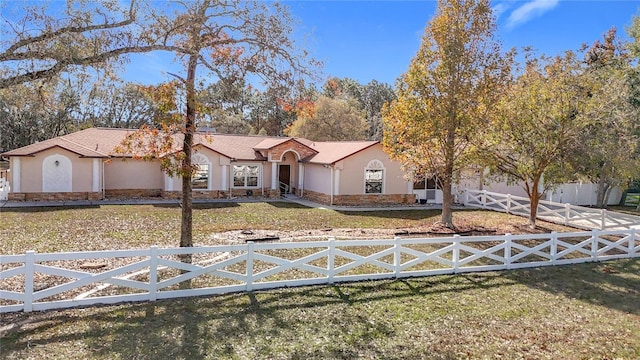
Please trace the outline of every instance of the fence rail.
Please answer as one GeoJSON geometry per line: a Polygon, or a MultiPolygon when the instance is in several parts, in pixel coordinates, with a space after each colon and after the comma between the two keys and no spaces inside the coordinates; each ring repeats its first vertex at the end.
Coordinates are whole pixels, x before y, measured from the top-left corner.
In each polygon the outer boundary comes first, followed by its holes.
{"type": "MultiPolygon", "coordinates": [[[[537,218],[548,221],[583,229],[598,229],[602,230],[615,229],[640,229],[640,217],[605,210],[559,203],[541,200],[538,206],[537,218]]],[[[530,202],[528,198],[479,190],[473,190],[465,189],[463,202],[465,206],[476,207],[523,216],[529,216],[530,210],[530,202]]]]}
{"type": "Polygon", "coordinates": [[[184,248],[159,248],[154,246],[143,250],[135,250],[41,254],[30,251],[25,254],[0,257],[0,312],[36,311],[89,305],[164,299],[321,284],[366,280],[387,279],[568,264],[623,258],[640,257],[640,229],[583,232],[471,237],[423,238],[399,238],[384,240],[339,240],[281,243],[252,243],[236,245],[184,248]],[[191,264],[181,261],[186,253],[192,257],[191,264]]]}

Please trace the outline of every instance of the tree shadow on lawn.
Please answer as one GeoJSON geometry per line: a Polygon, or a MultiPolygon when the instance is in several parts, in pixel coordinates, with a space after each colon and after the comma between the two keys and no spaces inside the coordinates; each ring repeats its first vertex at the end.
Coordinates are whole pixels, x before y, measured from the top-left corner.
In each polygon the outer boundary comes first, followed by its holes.
{"type": "MultiPolygon", "coordinates": [[[[486,273],[411,279],[353,283],[328,286],[281,289],[262,292],[245,293],[121,305],[15,315],[13,321],[26,321],[28,325],[13,330],[2,339],[3,351],[7,356],[32,346],[67,346],[71,344],[81,344],[98,358],[154,359],[257,358],[326,359],[360,359],[363,352],[378,358],[407,358],[409,353],[424,358],[423,348],[414,344],[390,353],[390,348],[377,347],[374,340],[385,341],[396,336],[392,327],[383,323],[370,321],[368,311],[352,309],[369,303],[384,304],[391,299],[410,304],[412,298],[478,289],[507,286],[514,283],[498,273],[486,273]],[[31,343],[28,339],[40,338],[31,343]]],[[[456,358],[451,354],[434,354],[429,358],[440,359],[456,358]]]]}
{"type": "Polygon", "coordinates": [[[431,306],[444,306],[460,296],[482,299],[483,291],[504,288],[505,297],[511,286],[520,285],[640,316],[640,258],[607,262],[506,271],[349,283],[327,286],[306,287],[173,300],[26,314],[14,314],[0,323],[22,322],[26,324],[11,331],[1,339],[4,354],[19,353],[30,346],[47,345],[52,347],[78,344],[99,358],[154,359],[186,359],[227,358],[356,359],[366,355],[373,358],[407,358],[412,357],[442,359],[455,358],[455,354],[433,353],[423,345],[405,343],[396,332],[392,317],[387,323],[372,320],[371,311],[378,311],[373,318],[393,316],[393,311],[387,314],[384,306],[417,305],[420,311],[431,311],[431,306]],[[381,344],[392,343],[391,348],[381,344]]]}
{"type": "Polygon", "coordinates": [[[514,281],[532,288],[564,296],[593,304],[636,315],[640,315],[640,258],[617,260],[591,263],[533,268],[519,271],[508,271],[504,275],[514,281]]]}

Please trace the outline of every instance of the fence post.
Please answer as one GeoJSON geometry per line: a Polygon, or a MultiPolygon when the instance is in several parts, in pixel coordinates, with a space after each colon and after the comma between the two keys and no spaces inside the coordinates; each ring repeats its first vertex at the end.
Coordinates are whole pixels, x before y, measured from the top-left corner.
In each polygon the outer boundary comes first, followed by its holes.
{"type": "Polygon", "coordinates": [[[605,230],[606,228],[606,224],[607,210],[605,209],[601,209],[601,229],[599,230],[605,230]]]}
{"type": "Polygon", "coordinates": [[[247,241],[247,250],[246,273],[246,291],[252,291],[253,283],[253,276],[254,254],[254,241],[247,241]]]}
{"type": "Polygon", "coordinates": [[[629,253],[629,257],[634,257],[635,244],[636,232],[638,230],[631,228],[631,232],[628,247],[629,253]]]}
{"type": "Polygon", "coordinates": [[[570,205],[569,203],[565,203],[564,209],[565,211],[564,219],[564,223],[565,227],[568,223],[570,218],[570,205]]]}
{"type": "Polygon", "coordinates": [[[597,256],[599,237],[599,231],[596,229],[592,229],[592,233],[591,254],[594,261],[597,260],[597,256]]]}
{"type": "Polygon", "coordinates": [[[469,198],[469,191],[466,187],[464,190],[464,198],[463,203],[465,207],[468,206],[469,198]]]}
{"type": "Polygon", "coordinates": [[[150,252],[149,275],[149,301],[157,301],[157,278],[158,256],[158,246],[154,245],[150,247],[150,252]]]}
{"type": "Polygon", "coordinates": [[[459,268],[460,254],[460,235],[456,234],[453,237],[453,252],[452,257],[453,267],[453,271],[454,273],[458,273],[459,268]]]}
{"type": "Polygon", "coordinates": [[[504,253],[505,265],[506,269],[510,269],[512,266],[511,267],[512,238],[512,234],[506,232],[504,236],[505,240],[505,246],[504,253]]]}
{"type": "Polygon", "coordinates": [[[557,261],[557,243],[558,235],[556,231],[552,231],[551,234],[551,245],[550,249],[551,261],[552,265],[556,265],[557,261]]]}
{"type": "Polygon", "coordinates": [[[328,284],[333,284],[334,280],[333,281],[334,276],[335,262],[335,237],[330,237],[329,240],[329,244],[328,265],[328,284]]]}
{"type": "Polygon", "coordinates": [[[401,271],[401,247],[400,242],[401,238],[397,235],[394,239],[394,262],[395,276],[396,280],[398,278],[401,271]]]}
{"type": "Polygon", "coordinates": [[[24,312],[29,312],[33,311],[33,284],[34,276],[35,268],[34,270],[35,260],[35,251],[30,250],[26,252],[25,261],[25,280],[24,297],[24,301],[23,308],[24,312]]]}
{"type": "Polygon", "coordinates": [[[511,194],[507,194],[507,206],[506,213],[508,214],[512,213],[510,212],[511,204],[511,194]]]}
{"type": "Polygon", "coordinates": [[[487,191],[486,190],[482,190],[481,203],[483,209],[486,209],[486,195],[487,191]]]}

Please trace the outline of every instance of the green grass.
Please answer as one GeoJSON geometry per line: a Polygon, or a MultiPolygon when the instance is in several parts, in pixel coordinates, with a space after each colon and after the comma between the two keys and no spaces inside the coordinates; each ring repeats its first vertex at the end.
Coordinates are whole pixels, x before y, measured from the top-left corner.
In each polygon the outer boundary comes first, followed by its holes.
{"type": "Polygon", "coordinates": [[[14,314],[3,317],[2,324],[15,323],[20,324],[0,337],[2,358],[97,359],[459,359],[505,358],[510,359],[640,359],[640,259],[620,261],[548,268],[347,284],[323,287],[311,287],[147,303],[25,314],[14,314]]]}
{"type": "MultiPolygon", "coordinates": [[[[0,322],[0,358],[13,359],[376,359],[525,359],[640,359],[640,259],[535,269],[309,287],[186,299],[33,313],[2,314],[0,322]]],[[[0,224],[0,254],[19,253],[31,248],[40,252],[137,248],[151,245],[176,246],[179,232],[180,208],[145,206],[103,206],[94,208],[60,209],[30,209],[2,212],[0,224]]],[[[382,211],[371,213],[339,212],[307,208],[284,203],[245,203],[202,206],[194,211],[194,235],[196,244],[215,244],[221,242],[211,235],[220,231],[240,229],[297,230],[339,228],[408,228],[428,225],[439,220],[439,211],[382,211]]],[[[516,233],[526,219],[493,212],[459,210],[453,217],[457,221],[516,233]]],[[[571,229],[540,222],[548,230],[567,231],[571,229]]]]}
{"type": "MultiPolygon", "coordinates": [[[[62,209],[56,208],[4,209],[0,217],[0,254],[21,254],[28,250],[40,252],[80,251],[140,248],[147,248],[152,245],[164,247],[174,247],[179,245],[181,210],[177,207],[143,205],[85,207],[62,209]]],[[[271,203],[216,203],[197,206],[194,213],[193,243],[201,245],[214,245],[219,243],[211,234],[224,231],[248,229],[281,230],[295,230],[351,228],[394,229],[427,226],[439,220],[440,210],[381,211],[371,212],[339,212],[305,207],[296,204],[275,202],[271,203]]],[[[526,222],[525,218],[478,210],[455,212],[454,222],[471,223],[489,228],[496,228],[505,223],[520,225],[526,222]]],[[[566,227],[540,222],[548,230],[569,231],[566,227]]],[[[505,229],[514,234],[518,229],[505,229]]]]}

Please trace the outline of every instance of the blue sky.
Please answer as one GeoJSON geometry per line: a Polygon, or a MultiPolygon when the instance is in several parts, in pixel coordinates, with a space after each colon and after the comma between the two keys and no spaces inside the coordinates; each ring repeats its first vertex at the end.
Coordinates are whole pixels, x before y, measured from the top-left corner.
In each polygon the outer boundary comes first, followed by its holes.
{"type": "MultiPolygon", "coordinates": [[[[436,0],[388,1],[358,1],[354,0],[310,1],[285,1],[294,15],[301,22],[298,30],[311,36],[300,44],[308,49],[314,57],[324,62],[323,79],[329,76],[353,78],[364,84],[374,79],[393,85],[396,79],[407,70],[410,60],[417,52],[425,26],[435,13],[436,0]]],[[[498,38],[505,48],[530,46],[542,53],[553,55],[569,50],[578,50],[583,43],[591,44],[610,28],[615,26],[620,36],[626,37],[625,29],[631,22],[632,16],[640,13],[640,1],[592,0],[498,0],[491,3],[498,16],[498,38]]],[[[167,67],[165,56],[158,54],[147,54],[142,67],[136,60],[125,76],[132,80],[148,83],[160,82],[166,77],[162,73],[167,67]]]]}

